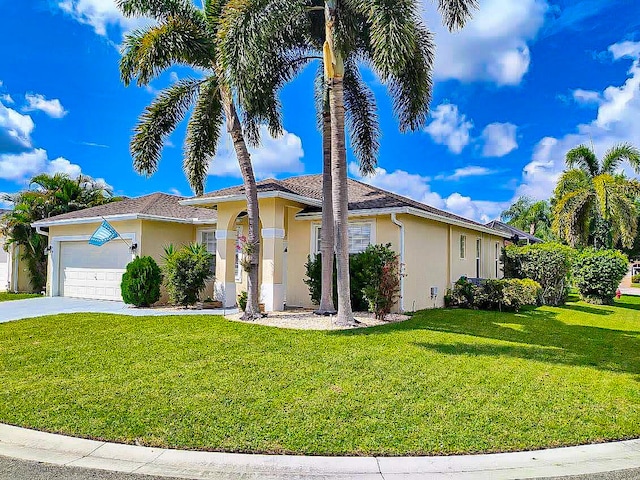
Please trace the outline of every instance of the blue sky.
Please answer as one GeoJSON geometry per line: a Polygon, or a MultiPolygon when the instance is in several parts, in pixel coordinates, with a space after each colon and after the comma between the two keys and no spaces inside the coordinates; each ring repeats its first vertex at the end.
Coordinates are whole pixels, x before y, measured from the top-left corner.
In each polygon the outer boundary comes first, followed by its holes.
{"type": "MultiPolygon", "coordinates": [[[[431,0],[424,0],[424,20],[435,33],[438,47],[431,118],[423,131],[400,134],[384,88],[369,71],[363,73],[377,97],[383,134],[377,175],[364,181],[474,219],[491,220],[522,194],[548,199],[561,168],[565,151],[581,143],[592,143],[600,155],[614,143],[625,141],[640,144],[640,2],[629,0],[480,0],[481,8],[465,30],[452,35],[445,31],[431,0]]],[[[181,170],[184,125],[169,138],[158,173],[148,179],[134,173],[127,145],[138,116],[159,90],[191,73],[177,67],[153,82],[150,88],[124,87],[118,76],[119,46],[123,33],[140,23],[120,16],[112,0],[33,0],[26,2],[0,1],[0,59],[0,192],[13,193],[27,186],[29,177],[41,172],[82,173],[103,179],[119,194],[134,196],[159,191],[188,195],[192,194],[181,170]]],[[[286,134],[277,140],[265,135],[262,146],[252,152],[259,178],[321,172],[321,138],[316,128],[313,99],[314,65],[282,91],[286,134]]],[[[233,153],[226,137],[210,167],[207,191],[241,182],[233,153]]],[[[350,155],[352,177],[361,178],[350,155]]]]}

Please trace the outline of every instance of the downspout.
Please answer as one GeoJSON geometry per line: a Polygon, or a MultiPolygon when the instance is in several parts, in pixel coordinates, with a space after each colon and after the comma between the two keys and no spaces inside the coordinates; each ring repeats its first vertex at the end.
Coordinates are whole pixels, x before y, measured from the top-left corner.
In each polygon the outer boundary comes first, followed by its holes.
{"type": "Polygon", "coordinates": [[[42,229],[45,227],[40,226],[36,226],[35,228],[37,233],[44,236],[49,237],[49,232],[42,229]]]}
{"type": "Polygon", "coordinates": [[[405,233],[404,224],[398,220],[395,213],[391,213],[391,221],[400,228],[400,257],[401,267],[400,290],[400,311],[401,313],[405,311],[404,307],[405,279],[405,233]]]}

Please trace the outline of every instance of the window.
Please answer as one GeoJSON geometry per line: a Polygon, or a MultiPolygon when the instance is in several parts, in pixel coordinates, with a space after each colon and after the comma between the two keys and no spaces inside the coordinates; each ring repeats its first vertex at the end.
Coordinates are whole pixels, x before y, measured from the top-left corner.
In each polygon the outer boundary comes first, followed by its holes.
{"type": "Polygon", "coordinates": [[[499,250],[500,252],[499,242],[495,242],[495,250],[494,254],[495,262],[495,277],[498,278],[499,276],[499,250]]]}
{"type": "Polygon", "coordinates": [[[242,226],[238,226],[236,230],[236,241],[235,264],[235,281],[238,283],[242,282],[242,264],[241,266],[242,258],[242,230],[243,232],[242,226]]]}
{"type": "Polygon", "coordinates": [[[476,240],[476,278],[481,278],[481,257],[482,241],[479,237],[476,240]]]}
{"type": "MultiPolygon", "coordinates": [[[[349,254],[354,254],[362,252],[370,245],[374,242],[373,235],[373,223],[349,223],[348,228],[349,246],[349,254]]],[[[321,252],[321,228],[318,224],[313,227],[314,232],[312,242],[312,253],[315,255],[321,252]]]]}
{"type": "Polygon", "coordinates": [[[466,235],[461,235],[460,238],[460,259],[465,259],[466,257],[466,239],[467,239],[466,235]]]}
{"type": "Polygon", "coordinates": [[[216,268],[216,242],[215,231],[200,231],[200,243],[205,246],[206,250],[213,255],[211,262],[211,271],[215,276],[216,268]]]}

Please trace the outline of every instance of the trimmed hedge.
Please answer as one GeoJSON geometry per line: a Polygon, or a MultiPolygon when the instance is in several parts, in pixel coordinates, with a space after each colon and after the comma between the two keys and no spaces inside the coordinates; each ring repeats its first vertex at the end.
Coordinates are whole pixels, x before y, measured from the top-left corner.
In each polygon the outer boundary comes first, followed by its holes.
{"type": "Polygon", "coordinates": [[[160,287],[162,283],[163,276],[160,268],[153,258],[148,255],[143,257],[137,257],[127,265],[126,270],[122,277],[121,286],[121,292],[123,300],[126,304],[134,305],[138,307],[147,307],[157,302],[160,298],[160,287]]]}
{"type": "Polygon", "coordinates": [[[211,261],[213,257],[203,245],[194,243],[177,250],[171,245],[165,248],[165,261],[164,270],[167,290],[171,304],[186,306],[195,304],[199,299],[200,293],[204,290],[207,280],[213,277],[211,270],[211,261]]]}
{"type": "Polygon", "coordinates": [[[634,283],[640,283],[640,274],[635,274],[637,275],[633,275],[631,280],[633,284],[634,283]]]}
{"type": "Polygon", "coordinates": [[[572,261],[575,255],[575,251],[569,247],[556,243],[542,243],[522,247],[514,246],[509,246],[504,249],[503,254],[504,272],[506,278],[531,279],[535,281],[541,286],[540,303],[546,305],[551,305],[555,306],[563,304],[567,299],[569,287],[572,261]]]}
{"type": "Polygon", "coordinates": [[[579,290],[581,298],[589,303],[602,304],[611,304],[621,281],[628,271],[628,257],[617,250],[597,250],[589,248],[584,250],[576,257],[573,268],[573,274],[575,285],[579,290]]]}

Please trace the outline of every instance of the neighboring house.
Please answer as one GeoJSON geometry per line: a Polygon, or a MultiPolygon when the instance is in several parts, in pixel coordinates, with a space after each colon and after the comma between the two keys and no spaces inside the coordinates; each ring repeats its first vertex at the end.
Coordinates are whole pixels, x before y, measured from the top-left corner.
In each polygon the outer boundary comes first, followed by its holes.
{"type": "MultiPolygon", "coordinates": [[[[156,193],[142,197],[127,199],[60,215],[33,223],[38,232],[48,236],[50,249],[48,267],[47,292],[50,296],[63,296],[109,300],[121,300],[120,283],[127,264],[136,256],[152,256],[161,264],[165,246],[172,244],[179,246],[197,241],[206,243],[211,251],[215,252],[214,236],[217,213],[212,209],[183,206],[178,202],[184,198],[161,193],[156,193]],[[91,246],[87,241],[104,220],[108,221],[121,236],[100,247],[91,246]]],[[[212,285],[208,291],[213,294],[212,285]]]]}
{"type": "MultiPolygon", "coordinates": [[[[160,262],[164,246],[170,243],[178,245],[196,241],[206,244],[209,251],[216,252],[215,283],[205,294],[214,296],[228,307],[235,305],[237,295],[246,288],[246,274],[241,267],[241,242],[248,230],[244,187],[237,186],[186,199],[159,194],[128,200],[58,216],[33,224],[41,230],[47,230],[52,248],[49,265],[48,294],[111,299],[119,298],[119,280],[126,264],[135,254],[152,256],[160,262]],[[138,245],[133,254],[122,241],[112,241],[101,247],[92,247],[86,242],[102,220],[103,216],[129,241],[138,245]]],[[[370,244],[391,244],[403,262],[402,298],[398,307],[403,311],[442,306],[446,289],[461,276],[489,278],[501,277],[500,251],[510,234],[354,180],[349,180],[349,248],[351,253],[361,252],[370,244]]],[[[269,179],[257,183],[261,217],[261,242],[260,295],[267,311],[283,310],[284,306],[311,307],[309,292],[304,282],[307,258],[319,251],[322,187],[322,175],[309,175],[280,180],[269,179]]]]}
{"type": "Polygon", "coordinates": [[[510,235],[510,241],[516,245],[529,244],[541,243],[544,241],[530,234],[510,225],[505,223],[498,220],[494,220],[486,224],[487,227],[504,232],[510,235]]]}

